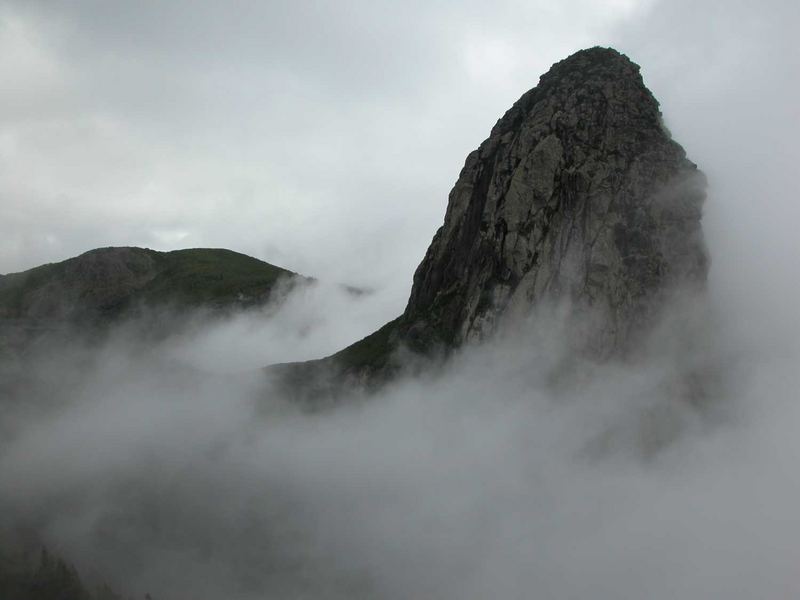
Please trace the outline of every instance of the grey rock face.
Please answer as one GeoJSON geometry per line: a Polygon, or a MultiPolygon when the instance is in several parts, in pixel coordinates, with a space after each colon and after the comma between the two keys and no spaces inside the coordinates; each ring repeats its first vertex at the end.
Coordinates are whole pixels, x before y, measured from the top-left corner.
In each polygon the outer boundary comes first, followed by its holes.
{"type": "Polygon", "coordinates": [[[267,370],[286,394],[301,400],[333,397],[353,387],[376,388],[402,371],[424,369],[451,350],[516,322],[514,318],[541,307],[557,307],[559,316],[566,316],[567,349],[601,360],[630,353],[654,326],[673,293],[703,290],[707,276],[708,260],[701,228],[701,210],[705,195],[705,179],[664,127],[657,101],[644,85],[637,65],[613,49],[584,49],[558,63],[499,120],[486,140],[469,156],[451,193],[444,220],[416,273],[405,313],[374,333],[331,356],[314,361],[276,365],[267,370]]]}
{"type": "Polygon", "coordinates": [[[410,299],[402,320],[403,338],[412,348],[425,349],[433,345],[456,346],[494,331],[505,316],[550,301],[570,303],[576,315],[588,309],[599,318],[586,341],[594,353],[604,356],[623,350],[639,330],[647,324],[672,289],[703,286],[709,265],[700,226],[705,179],[663,126],[658,103],[643,83],[638,66],[613,49],[595,48],[578,52],[553,66],[536,87],[523,95],[497,123],[488,139],[469,155],[450,196],[445,218],[416,273],[410,299]]]}

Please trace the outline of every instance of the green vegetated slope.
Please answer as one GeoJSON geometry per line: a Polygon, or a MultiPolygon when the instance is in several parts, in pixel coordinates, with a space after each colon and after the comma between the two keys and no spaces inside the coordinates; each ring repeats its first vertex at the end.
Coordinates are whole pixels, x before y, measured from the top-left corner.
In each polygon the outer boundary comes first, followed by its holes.
{"type": "Polygon", "coordinates": [[[140,297],[148,303],[175,301],[189,305],[205,305],[222,306],[230,304],[251,304],[266,300],[275,285],[281,277],[294,278],[296,274],[254,258],[225,249],[191,249],[165,253],[160,257],[161,268],[155,278],[142,289],[140,297]]]}
{"type": "Polygon", "coordinates": [[[391,341],[392,335],[399,324],[399,318],[388,323],[373,333],[338,352],[334,355],[341,366],[346,369],[358,365],[367,365],[376,369],[384,367],[389,359],[392,348],[391,341]]]}
{"type": "Polygon", "coordinates": [[[365,384],[367,388],[375,388],[397,372],[397,366],[393,360],[398,349],[398,338],[403,324],[399,316],[371,334],[332,355],[320,359],[298,362],[276,364],[265,367],[264,371],[269,377],[282,396],[315,408],[320,408],[325,404],[324,400],[335,400],[342,394],[346,394],[351,384],[365,384]]]}
{"type": "Polygon", "coordinates": [[[294,273],[240,253],[223,249],[193,249],[164,252],[132,247],[114,247],[93,250],[62,262],[43,265],[30,270],[0,277],[0,319],[40,319],[73,321],[94,320],[112,320],[127,316],[136,308],[163,306],[178,309],[206,307],[214,309],[257,305],[266,301],[280,280],[292,281],[298,276],[294,273]]]}

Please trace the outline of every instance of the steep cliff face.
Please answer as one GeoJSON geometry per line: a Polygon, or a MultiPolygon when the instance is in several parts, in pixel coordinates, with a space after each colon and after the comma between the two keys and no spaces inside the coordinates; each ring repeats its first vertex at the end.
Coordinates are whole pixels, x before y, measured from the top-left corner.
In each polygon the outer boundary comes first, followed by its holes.
{"type": "Polygon", "coordinates": [[[662,124],[658,103],[643,83],[638,66],[613,49],[595,48],[579,52],[558,63],[498,121],[488,138],[469,157],[450,195],[445,218],[415,275],[410,300],[402,318],[403,340],[417,350],[437,345],[452,347],[492,332],[505,316],[550,300],[570,303],[576,315],[590,308],[596,324],[588,339],[594,353],[609,355],[621,350],[658,310],[666,294],[677,288],[703,286],[708,265],[700,224],[705,180],[662,124]]]}
{"type": "Polygon", "coordinates": [[[669,298],[677,292],[703,290],[709,265],[701,228],[701,210],[705,195],[705,179],[663,125],[658,103],[644,84],[637,65],[612,48],[584,49],[554,65],[495,125],[489,137],[469,156],[451,193],[444,220],[416,273],[405,313],[368,337],[325,359],[270,368],[283,388],[300,398],[336,393],[354,383],[375,387],[390,378],[411,357],[441,356],[471,340],[481,339],[539,307],[557,307],[567,326],[568,348],[598,360],[627,355],[656,323],[669,298]]]}

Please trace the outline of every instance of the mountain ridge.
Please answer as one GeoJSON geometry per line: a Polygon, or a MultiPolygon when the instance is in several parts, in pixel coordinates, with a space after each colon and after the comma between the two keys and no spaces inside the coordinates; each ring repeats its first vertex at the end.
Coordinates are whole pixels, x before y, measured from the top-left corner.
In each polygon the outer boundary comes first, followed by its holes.
{"type": "Polygon", "coordinates": [[[39,341],[50,339],[91,340],[103,336],[115,326],[135,323],[135,334],[152,341],[178,331],[200,312],[207,318],[261,306],[284,297],[296,285],[314,280],[243,254],[225,249],[187,249],[164,252],[135,247],[108,247],[90,250],[78,256],[0,277],[0,359],[10,359],[13,364],[39,341]]]}
{"type": "Polygon", "coordinates": [[[0,277],[0,317],[78,318],[84,313],[106,313],[110,316],[122,315],[125,309],[138,302],[154,305],[173,303],[179,306],[222,306],[237,303],[246,305],[264,302],[279,279],[299,277],[296,273],[231,250],[203,248],[159,252],[148,248],[130,247],[105,247],[91,250],[72,258],[0,277]]]}
{"type": "Polygon", "coordinates": [[[286,392],[301,397],[337,392],[342,381],[373,388],[395,375],[411,354],[426,360],[444,355],[465,344],[489,337],[506,323],[544,305],[568,304],[576,351],[601,360],[629,353],[655,323],[670,297],[678,291],[703,292],[709,263],[701,226],[702,207],[705,197],[705,178],[664,126],[659,104],[642,80],[639,66],[614,49],[597,47],[579,51],[555,65],[496,122],[487,139],[469,155],[449,198],[445,217],[416,272],[407,306],[402,315],[360,341],[324,359],[267,368],[286,392]]]}

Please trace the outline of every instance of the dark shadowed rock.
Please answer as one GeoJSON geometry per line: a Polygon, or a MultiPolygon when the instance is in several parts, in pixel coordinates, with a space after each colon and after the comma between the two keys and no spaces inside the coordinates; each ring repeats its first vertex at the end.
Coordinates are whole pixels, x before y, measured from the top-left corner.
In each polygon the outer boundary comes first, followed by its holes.
{"type": "Polygon", "coordinates": [[[593,48],[579,52],[558,63],[497,122],[490,135],[468,158],[449,197],[446,215],[414,277],[413,286],[405,314],[372,335],[327,359],[277,368],[289,390],[304,389],[310,380],[315,390],[337,388],[343,381],[377,385],[397,369],[392,357],[405,348],[422,357],[449,351],[469,341],[484,338],[508,321],[544,303],[566,305],[578,321],[591,314],[591,327],[581,330],[581,349],[600,359],[627,352],[638,337],[653,324],[666,299],[677,290],[703,288],[709,266],[700,225],[705,179],[664,127],[658,103],[644,84],[637,65],[613,49],[593,48]]]}
{"type": "Polygon", "coordinates": [[[708,265],[700,224],[705,180],[662,124],[658,103],[643,83],[638,66],[613,49],[595,48],[579,52],[558,63],[497,122],[489,138],[470,154],[449,198],[446,216],[415,275],[410,299],[403,317],[409,342],[421,350],[438,343],[453,347],[493,331],[502,315],[548,300],[571,301],[577,310],[591,307],[602,325],[594,337],[595,351],[606,356],[624,348],[635,330],[649,322],[667,293],[679,286],[704,284],[708,265]]]}

